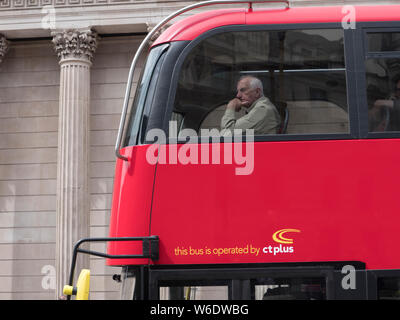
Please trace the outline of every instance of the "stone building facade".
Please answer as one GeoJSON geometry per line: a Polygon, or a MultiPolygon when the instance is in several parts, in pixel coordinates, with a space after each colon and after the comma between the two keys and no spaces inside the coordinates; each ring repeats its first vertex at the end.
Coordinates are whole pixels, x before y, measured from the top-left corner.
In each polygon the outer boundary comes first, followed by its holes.
{"type": "MultiPolygon", "coordinates": [[[[66,284],[73,244],[80,238],[107,236],[111,201],[115,160],[114,148],[130,63],[137,48],[149,29],[170,13],[196,1],[148,0],[0,0],[0,299],[56,299],[61,293],[62,284],[66,284]]],[[[120,271],[106,266],[104,259],[85,256],[80,263],[91,269],[91,299],[119,299],[119,285],[110,276],[120,271]]],[[[325,1],[297,1],[292,4],[325,3],[325,1]]],[[[104,251],[106,245],[94,245],[92,249],[104,251]]],[[[346,3],[346,1],[331,1],[331,3],[346,3]]]]}

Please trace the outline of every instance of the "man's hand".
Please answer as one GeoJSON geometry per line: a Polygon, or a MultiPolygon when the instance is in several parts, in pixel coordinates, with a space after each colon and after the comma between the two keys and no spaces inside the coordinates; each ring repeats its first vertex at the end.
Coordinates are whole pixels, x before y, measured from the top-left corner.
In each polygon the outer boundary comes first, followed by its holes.
{"type": "Polygon", "coordinates": [[[227,109],[235,110],[234,111],[238,112],[242,106],[242,102],[237,98],[232,99],[229,103],[228,102],[227,109]]]}

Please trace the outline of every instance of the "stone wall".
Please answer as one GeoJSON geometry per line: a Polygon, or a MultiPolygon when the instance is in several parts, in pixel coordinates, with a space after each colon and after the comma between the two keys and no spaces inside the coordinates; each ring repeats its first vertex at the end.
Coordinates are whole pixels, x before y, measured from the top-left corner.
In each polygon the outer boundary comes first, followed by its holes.
{"type": "MultiPolygon", "coordinates": [[[[59,95],[60,68],[57,57],[50,40],[12,42],[12,44],[0,67],[0,250],[0,299],[55,299],[55,270],[57,161],[58,141],[59,95]]],[[[143,36],[120,36],[100,39],[93,63],[91,76],[89,193],[90,237],[107,236],[115,161],[114,148],[129,68],[134,53],[143,36]]],[[[105,266],[105,260],[100,258],[90,258],[90,268],[92,272],[91,299],[117,299],[119,295],[119,285],[111,279],[111,275],[121,271],[105,266]]],[[[104,251],[106,246],[100,245],[91,249],[104,251]]]]}
{"type": "Polygon", "coordinates": [[[42,290],[42,272],[53,272],[55,259],[57,151],[58,117],[59,65],[50,42],[46,41],[28,41],[13,43],[0,66],[0,237],[0,299],[46,299],[55,297],[51,290],[42,290]]]}

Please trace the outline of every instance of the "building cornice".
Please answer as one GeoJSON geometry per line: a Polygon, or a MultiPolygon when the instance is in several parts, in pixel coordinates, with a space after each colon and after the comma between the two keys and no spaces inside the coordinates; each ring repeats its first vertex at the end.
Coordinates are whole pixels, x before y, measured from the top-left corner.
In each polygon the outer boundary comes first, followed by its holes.
{"type": "MultiPolygon", "coordinates": [[[[182,7],[186,4],[184,3],[197,2],[199,1],[159,0],[161,1],[153,0],[0,0],[0,11],[30,10],[37,9],[41,10],[45,7],[50,6],[56,8],[54,9],[81,7],[79,8],[102,6],[129,5],[144,7],[146,6],[159,7],[178,6],[182,7]]],[[[335,4],[366,3],[372,4],[377,2],[372,0],[296,0],[288,0],[291,4],[296,5],[300,3],[308,5],[322,5],[326,4],[330,5],[335,4]]],[[[394,0],[383,0],[378,2],[379,4],[386,3],[394,3],[399,2],[394,0]]]]}
{"type": "Polygon", "coordinates": [[[194,2],[195,1],[169,1],[105,0],[103,4],[100,0],[93,0],[100,3],[87,3],[92,0],[8,0],[8,7],[4,4],[6,0],[0,0],[3,5],[0,5],[0,31],[8,39],[50,37],[54,30],[84,29],[93,29],[103,34],[112,33],[146,33],[149,24],[156,24],[168,14],[194,2]],[[61,5],[67,1],[77,4],[61,5]],[[15,5],[20,2],[25,6],[16,7],[15,5]],[[54,5],[49,5],[46,3],[57,3],[54,5]],[[10,1],[14,4],[10,8],[10,1]]]}
{"type": "Polygon", "coordinates": [[[40,10],[44,7],[50,6],[58,9],[58,8],[89,7],[101,6],[126,5],[144,6],[148,5],[153,6],[155,5],[160,6],[169,6],[170,4],[179,3],[189,2],[191,1],[163,0],[159,1],[155,0],[0,0],[0,11],[15,10],[27,10],[38,9],[40,10]]]}

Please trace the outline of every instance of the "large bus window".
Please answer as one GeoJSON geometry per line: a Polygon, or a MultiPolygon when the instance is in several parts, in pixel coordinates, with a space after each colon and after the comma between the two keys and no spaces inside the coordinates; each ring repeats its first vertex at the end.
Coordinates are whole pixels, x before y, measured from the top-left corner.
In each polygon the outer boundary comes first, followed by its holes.
{"type": "Polygon", "coordinates": [[[304,278],[281,278],[258,280],[253,281],[253,294],[255,300],[326,300],[326,278],[312,278],[306,277],[304,278]]]}
{"type": "Polygon", "coordinates": [[[400,58],[372,58],[366,60],[366,78],[367,90],[368,108],[369,132],[400,131],[400,58]]]}
{"type": "MultiPolygon", "coordinates": [[[[212,36],[197,44],[186,57],[181,70],[174,107],[174,112],[182,115],[183,119],[181,125],[182,129],[188,128],[193,129],[200,134],[200,129],[224,129],[222,119],[226,113],[228,102],[237,96],[237,81],[244,76],[253,76],[261,80],[264,94],[277,111],[279,120],[278,127],[267,133],[282,134],[304,134],[349,133],[349,122],[347,100],[343,34],[343,29],[315,29],[311,30],[302,30],[227,32],[212,36]]],[[[253,104],[234,113],[236,123],[251,113],[253,104]]],[[[257,122],[258,118],[249,122],[249,129],[255,129],[255,134],[266,134],[252,125],[257,122]]],[[[260,118],[269,113],[260,113],[260,118]]]]}
{"type": "Polygon", "coordinates": [[[175,284],[172,286],[162,286],[159,288],[160,300],[228,300],[229,295],[228,293],[229,289],[228,285],[221,285],[217,286],[213,285],[182,286],[176,286],[175,284]]]}

